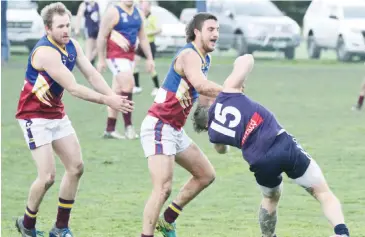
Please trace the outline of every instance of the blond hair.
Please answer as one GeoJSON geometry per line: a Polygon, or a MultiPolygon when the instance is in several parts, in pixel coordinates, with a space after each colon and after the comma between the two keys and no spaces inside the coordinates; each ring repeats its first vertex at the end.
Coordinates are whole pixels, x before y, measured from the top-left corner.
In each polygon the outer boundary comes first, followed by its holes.
{"type": "Polygon", "coordinates": [[[48,28],[52,28],[53,18],[54,15],[56,14],[61,15],[68,14],[71,20],[72,13],[71,15],[71,13],[66,7],[63,3],[59,2],[55,2],[57,3],[52,3],[48,5],[45,6],[41,11],[41,16],[43,20],[44,25],[48,27],[48,28]]]}

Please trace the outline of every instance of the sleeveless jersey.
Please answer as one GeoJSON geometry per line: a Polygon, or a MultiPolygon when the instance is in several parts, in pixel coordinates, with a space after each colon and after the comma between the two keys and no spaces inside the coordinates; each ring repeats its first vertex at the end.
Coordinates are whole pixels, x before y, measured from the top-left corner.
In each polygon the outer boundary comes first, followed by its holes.
{"type": "Polygon", "coordinates": [[[90,30],[98,29],[99,27],[100,22],[99,7],[98,3],[96,1],[92,2],[94,3],[87,1],[85,3],[85,10],[84,14],[85,20],[85,28],[89,29],[90,30]]]}
{"type": "Polygon", "coordinates": [[[264,155],[273,143],[279,132],[283,131],[282,127],[277,121],[274,115],[264,107],[258,103],[252,100],[245,95],[240,93],[227,93],[221,92],[209,110],[209,127],[208,132],[209,138],[212,143],[223,144],[233,146],[243,150],[242,152],[245,159],[249,164],[253,164],[264,155]]]}
{"type": "Polygon", "coordinates": [[[143,18],[137,8],[134,6],[130,13],[128,10],[124,9],[120,5],[116,5],[117,11],[118,9],[119,18],[114,27],[108,39],[107,44],[107,58],[125,58],[134,61],[135,49],[138,34],[142,25],[143,18]],[[129,51],[124,51],[118,44],[118,42],[121,36],[122,36],[128,40],[130,44],[129,51]]]}
{"type": "Polygon", "coordinates": [[[199,94],[186,77],[181,76],[176,72],[174,67],[176,59],[183,50],[191,48],[198,53],[201,58],[202,64],[202,72],[207,75],[210,65],[210,55],[203,56],[193,43],[188,43],[177,53],[172,62],[163,83],[156,96],[153,104],[147,113],[150,115],[159,118],[163,122],[170,125],[176,129],[180,130],[184,125],[192,107],[194,102],[197,100],[199,94]]]}
{"type": "Polygon", "coordinates": [[[44,119],[61,119],[65,116],[64,106],[61,99],[63,94],[64,89],[55,81],[50,77],[46,71],[35,68],[32,64],[32,58],[36,50],[37,50],[41,47],[51,47],[58,51],[61,55],[62,62],[71,72],[76,64],[77,51],[71,39],[68,44],[65,45],[65,50],[55,43],[50,37],[44,36],[38,42],[34,48],[30,53],[25,76],[24,86],[20,94],[16,116],[17,119],[46,118],[44,119]]]}

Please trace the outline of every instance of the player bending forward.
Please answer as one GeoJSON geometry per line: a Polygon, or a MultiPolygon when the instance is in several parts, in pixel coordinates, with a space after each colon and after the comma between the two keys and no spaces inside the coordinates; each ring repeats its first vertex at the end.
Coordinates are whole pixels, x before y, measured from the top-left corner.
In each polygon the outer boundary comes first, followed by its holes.
{"type": "Polygon", "coordinates": [[[209,110],[203,107],[197,108],[207,113],[195,113],[195,126],[198,131],[207,130],[211,143],[229,145],[242,149],[243,158],[249,163],[251,171],[255,174],[256,180],[261,189],[263,196],[259,212],[259,222],[263,237],[276,237],[275,232],[277,217],[277,207],[283,186],[281,173],[285,172],[288,176],[305,189],[320,202],[325,215],[334,228],[335,236],[348,237],[350,232],[345,224],[340,202],[329,188],[319,166],[303,149],[297,142],[295,138],[286,132],[271,112],[261,105],[242,94],[242,89],[249,73],[253,67],[254,61],[252,55],[245,55],[236,59],[233,70],[223,85],[223,91],[219,94],[209,110]]]}

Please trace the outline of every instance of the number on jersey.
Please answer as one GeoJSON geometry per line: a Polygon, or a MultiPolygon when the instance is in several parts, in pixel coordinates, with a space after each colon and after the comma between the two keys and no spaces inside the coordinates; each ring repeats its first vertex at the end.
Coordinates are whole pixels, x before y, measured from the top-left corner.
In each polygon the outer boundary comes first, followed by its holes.
{"type": "Polygon", "coordinates": [[[232,106],[228,106],[223,109],[222,110],[223,105],[221,103],[217,103],[215,109],[215,120],[219,122],[221,124],[219,124],[214,121],[211,123],[210,128],[220,133],[230,137],[235,137],[236,135],[236,131],[230,128],[234,128],[236,127],[240,124],[241,120],[241,115],[240,111],[236,108],[232,106]],[[230,121],[229,120],[228,128],[223,126],[226,123],[228,114],[233,115],[234,119],[230,121]]]}

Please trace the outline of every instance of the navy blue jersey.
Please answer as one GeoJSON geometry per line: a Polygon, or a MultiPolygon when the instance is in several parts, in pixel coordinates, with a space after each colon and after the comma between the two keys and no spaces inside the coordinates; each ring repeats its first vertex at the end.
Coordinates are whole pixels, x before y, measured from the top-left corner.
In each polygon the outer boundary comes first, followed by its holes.
{"type": "Polygon", "coordinates": [[[84,14],[85,20],[85,28],[88,29],[98,29],[99,27],[100,21],[99,6],[97,2],[90,2],[86,1],[85,4],[85,10],[84,14]]]}
{"type": "Polygon", "coordinates": [[[282,127],[277,121],[274,115],[264,107],[258,103],[252,100],[242,93],[225,93],[223,92],[219,94],[214,103],[209,110],[209,127],[208,132],[209,138],[212,143],[230,145],[242,149],[242,153],[244,158],[250,165],[254,163],[264,156],[274,142],[276,137],[282,129],[282,127]]]}

